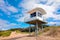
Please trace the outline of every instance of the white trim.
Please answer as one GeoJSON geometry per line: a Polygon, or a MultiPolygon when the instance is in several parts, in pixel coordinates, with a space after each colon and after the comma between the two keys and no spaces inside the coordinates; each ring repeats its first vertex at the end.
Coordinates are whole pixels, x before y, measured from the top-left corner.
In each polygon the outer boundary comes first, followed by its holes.
{"type": "Polygon", "coordinates": [[[25,22],[27,22],[38,19],[38,20],[43,21],[44,21],[43,18],[42,18],[38,16],[37,17],[27,18],[25,18],[25,22]]]}
{"type": "Polygon", "coordinates": [[[36,11],[36,18],[38,15],[38,11],[36,11]]]}

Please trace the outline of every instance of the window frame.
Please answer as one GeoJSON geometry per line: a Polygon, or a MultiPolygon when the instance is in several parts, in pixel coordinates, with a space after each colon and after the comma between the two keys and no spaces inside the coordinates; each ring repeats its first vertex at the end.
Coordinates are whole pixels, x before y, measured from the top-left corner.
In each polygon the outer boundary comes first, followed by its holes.
{"type": "Polygon", "coordinates": [[[31,19],[32,17],[36,17],[36,12],[35,12],[31,14],[30,15],[31,19]]]}
{"type": "Polygon", "coordinates": [[[42,17],[42,16],[41,12],[38,11],[37,13],[38,17],[42,17]]]}

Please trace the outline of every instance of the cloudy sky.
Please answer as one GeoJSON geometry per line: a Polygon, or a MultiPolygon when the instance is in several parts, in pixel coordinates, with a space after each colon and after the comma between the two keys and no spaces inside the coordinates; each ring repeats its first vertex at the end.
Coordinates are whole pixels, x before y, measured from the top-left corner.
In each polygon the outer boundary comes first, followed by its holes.
{"type": "Polygon", "coordinates": [[[28,24],[24,23],[24,18],[28,16],[27,12],[32,9],[38,7],[39,7],[43,8],[46,12],[47,14],[44,15],[44,16],[46,20],[44,20],[48,22],[48,25],[52,25],[57,24],[55,25],[60,25],[60,0],[0,0],[0,30],[4,30],[12,28],[24,28],[30,26],[28,24]]]}

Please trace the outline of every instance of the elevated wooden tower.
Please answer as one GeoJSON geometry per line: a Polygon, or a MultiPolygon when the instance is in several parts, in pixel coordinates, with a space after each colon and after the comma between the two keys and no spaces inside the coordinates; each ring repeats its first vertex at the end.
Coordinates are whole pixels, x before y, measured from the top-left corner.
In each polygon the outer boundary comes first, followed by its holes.
{"type": "MultiPolygon", "coordinates": [[[[31,24],[35,25],[36,29],[35,31],[37,35],[38,33],[38,26],[39,28],[41,24],[45,24],[46,22],[45,23],[43,15],[46,14],[45,10],[41,8],[34,8],[36,9],[32,9],[32,10],[28,12],[30,14],[28,19],[26,16],[25,21],[25,23],[31,24]]],[[[29,32],[30,32],[30,31],[29,30],[29,32]]]]}

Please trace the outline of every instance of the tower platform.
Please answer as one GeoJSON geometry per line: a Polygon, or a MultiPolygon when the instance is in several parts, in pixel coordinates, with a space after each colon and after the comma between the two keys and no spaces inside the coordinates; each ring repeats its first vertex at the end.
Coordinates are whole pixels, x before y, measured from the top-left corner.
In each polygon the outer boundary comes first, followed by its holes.
{"type": "Polygon", "coordinates": [[[46,23],[42,18],[38,17],[35,17],[31,18],[25,18],[25,23],[36,25],[36,21],[38,24],[46,24],[46,23]]]}

